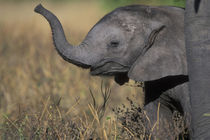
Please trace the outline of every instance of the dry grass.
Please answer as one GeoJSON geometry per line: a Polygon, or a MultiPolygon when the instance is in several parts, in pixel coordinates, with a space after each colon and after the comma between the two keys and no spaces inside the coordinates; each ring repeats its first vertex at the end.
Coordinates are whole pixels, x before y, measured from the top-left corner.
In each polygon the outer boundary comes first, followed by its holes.
{"type": "Polygon", "coordinates": [[[167,135],[167,139],[170,140],[184,140],[189,138],[189,133],[186,129],[184,125],[184,117],[177,111],[174,112],[172,117],[173,121],[174,122],[168,122],[168,121],[163,119],[163,118],[160,120],[160,109],[161,103],[158,103],[158,107],[156,111],[157,115],[156,116],[156,121],[155,119],[153,124],[152,121],[145,110],[143,110],[139,104],[133,99],[132,100],[128,98],[127,99],[128,101],[130,106],[121,105],[123,106],[121,107],[117,107],[114,111],[117,117],[117,122],[119,122],[120,137],[131,139],[149,140],[153,139],[158,140],[161,138],[163,138],[162,134],[167,135]],[[164,126],[164,128],[160,127],[160,122],[161,121],[162,125],[161,126],[165,125],[164,126]]]}
{"type": "MultiPolygon", "coordinates": [[[[146,136],[150,136],[150,132],[142,131],[139,132],[129,127],[135,126],[135,128],[144,130],[143,122],[146,116],[138,122],[133,122],[129,120],[133,113],[142,114],[139,110],[139,106],[134,106],[131,101],[127,102],[126,96],[141,104],[141,89],[128,86],[118,86],[109,78],[91,77],[88,70],[82,70],[64,61],[56,52],[53,46],[49,26],[47,22],[39,15],[34,13],[33,8],[37,5],[34,3],[11,4],[5,3],[0,3],[0,11],[1,15],[0,24],[0,129],[1,139],[98,139],[133,139],[140,138],[145,139],[146,136]],[[122,104],[125,104],[123,108],[127,108],[125,112],[121,112],[121,114],[117,114],[112,111],[113,108],[122,104]],[[129,121],[129,125],[123,125],[121,117],[129,121]],[[131,108],[127,107],[131,103],[131,108]],[[100,82],[103,78],[103,84],[100,82]]],[[[76,2],[67,4],[54,4],[44,3],[45,6],[53,11],[59,18],[63,24],[67,36],[73,44],[77,44],[83,39],[90,28],[105,14],[96,3],[85,2],[81,3],[76,2]]]]}

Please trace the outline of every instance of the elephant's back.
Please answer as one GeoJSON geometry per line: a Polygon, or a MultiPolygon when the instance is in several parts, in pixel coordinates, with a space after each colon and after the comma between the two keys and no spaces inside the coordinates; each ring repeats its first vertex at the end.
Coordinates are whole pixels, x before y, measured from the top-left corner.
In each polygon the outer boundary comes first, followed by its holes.
{"type": "Polygon", "coordinates": [[[140,5],[130,5],[122,7],[121,7],[114,10],[113,12],[122,12],[124,11],[132,13],[136,12],[141,14],[145,13],[150,14],[152,12],[163,14],[166,13],[170,15],[170,14],[172,15],[176,15],[184,17],[184,8],[177,7],[171,6],[156,6],[140,5]]]}

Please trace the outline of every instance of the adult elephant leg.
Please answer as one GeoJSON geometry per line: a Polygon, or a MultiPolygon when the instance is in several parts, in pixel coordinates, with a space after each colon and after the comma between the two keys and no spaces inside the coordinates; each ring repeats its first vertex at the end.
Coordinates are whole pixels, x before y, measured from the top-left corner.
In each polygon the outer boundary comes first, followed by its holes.
{"type": "Polygon", "coordinates": [[[185,27],[186,46],[187,52],[187,59],[188,65],[189,81],[190,97],[192,110],[191,115],[192,115],[191,126],[192,130],[191,131],[191,138],[194,140],[205,140],[210,139],[210,81],[210,0],[186,0],[185,27]]]}

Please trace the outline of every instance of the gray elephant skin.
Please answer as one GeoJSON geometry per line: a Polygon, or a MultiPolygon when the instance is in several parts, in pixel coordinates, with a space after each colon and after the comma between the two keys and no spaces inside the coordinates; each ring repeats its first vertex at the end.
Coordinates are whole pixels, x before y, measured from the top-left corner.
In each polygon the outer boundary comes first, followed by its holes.
{"type": "MultiPolygon", "coordinates": [[[[118,8],[105,16],[91,29],[82,43],[76,47],[67,42],[62,26],[57,17],[52,13],[46,9],[40,4],[35,9],[36,12],[44,16],[50,24],[53,36],[54,45],[58,53],[64,60],[83,68],[90,68],[91,75],[97,75],[114,76],[117,83],[122,85],[130,79],[140,82],[144,82],[145,98],[145,104],[144,108],[153,125],[156,121],[158,104],[160,101],[160,120],[159,127],[163,130],[165,125],[164,120],[169,124],[171,124],[174,111],[179,111],[185,118],[186,129],[189,125],[190,119],[190,108],[188,88],[188,82],[184,38],[184,9],[173,7],[153,7],[149,6],[135,5],[118,8]]],[[[153,131],[153,136],[158,138],[158,134],[161,139],[170,139],[169,132],[173,132],[173,125],[171,128],[167,128],[162,132],[153,131]]]]}

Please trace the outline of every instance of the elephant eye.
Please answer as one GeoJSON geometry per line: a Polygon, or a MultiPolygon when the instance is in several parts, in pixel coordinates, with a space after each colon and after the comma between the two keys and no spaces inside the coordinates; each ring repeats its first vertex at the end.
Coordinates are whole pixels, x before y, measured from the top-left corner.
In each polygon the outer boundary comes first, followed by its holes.
{"type": "Polygon", "coordinates": [[[111,41],[109,46],[114,48],[119,46],[119,41],[111,41]]]}

